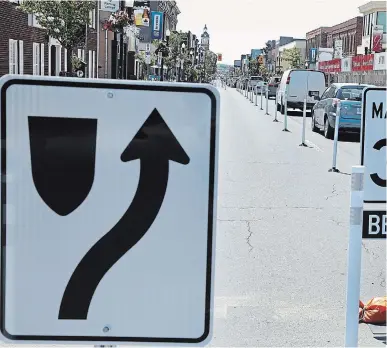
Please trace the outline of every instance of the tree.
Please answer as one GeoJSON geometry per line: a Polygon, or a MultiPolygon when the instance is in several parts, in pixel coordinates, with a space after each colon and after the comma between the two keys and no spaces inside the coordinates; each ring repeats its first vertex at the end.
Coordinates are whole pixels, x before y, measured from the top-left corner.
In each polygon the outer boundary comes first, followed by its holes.
{"type": "Polygon", "coordinates": [[[73,51],[75,48],[85,44],[86,32],[86,27],[90,22],[90,11],[94,9],[96,5],[95,1],[89,0],[24,0],[19,7],[23,12],[34,14],[39,24],[47,30],[47,34],[57,40],[67,51],[68,72],[72,73],[73,67],[73,51]]]}
{"type": "Polygon", "coordinates": [[[290,68],[300,68],[301,66],[301,53],[299,49],[295,47],[290,49],[285,49],[282,54],[282,60],[287,62],[290,64],[290,68]]]}
{"type": "Polygon", "coordinates": [[[253,59],[249,61],[248,71],[250,75],[251,76],[258,75],[259,73],[259,67],[258,63],[256,59],[253,59]]]}

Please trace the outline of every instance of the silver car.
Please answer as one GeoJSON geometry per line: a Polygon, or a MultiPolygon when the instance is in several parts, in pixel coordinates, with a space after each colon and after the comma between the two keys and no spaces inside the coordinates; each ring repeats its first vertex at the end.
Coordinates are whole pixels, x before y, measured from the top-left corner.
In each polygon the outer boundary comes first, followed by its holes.
{"type": "Polygon", "coordinates": [[[281,77],[277,77],[279,76],[275,77],[271,77],[269,80],[268,85],[268,96],[269,98],[274,97],[275,99],[277,91],[277,90],[281,80],[281,77]]]}

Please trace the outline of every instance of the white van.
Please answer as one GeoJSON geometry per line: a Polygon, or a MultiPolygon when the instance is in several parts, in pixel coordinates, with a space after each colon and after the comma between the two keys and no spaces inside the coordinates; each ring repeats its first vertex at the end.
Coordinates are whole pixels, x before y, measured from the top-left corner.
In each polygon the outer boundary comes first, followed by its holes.
{"type": "Polygon", "coordinates": [[[304,103],[304,99],[307,99],[307,109],[311,110],[326,89],[326,80],[324,72],[304,69],[292,69],[284,72],[278,90],[277,110],[284,114],[285,108],[285,92],[287,96],[287,107],[290,108],[303,110],[304,103]]]}

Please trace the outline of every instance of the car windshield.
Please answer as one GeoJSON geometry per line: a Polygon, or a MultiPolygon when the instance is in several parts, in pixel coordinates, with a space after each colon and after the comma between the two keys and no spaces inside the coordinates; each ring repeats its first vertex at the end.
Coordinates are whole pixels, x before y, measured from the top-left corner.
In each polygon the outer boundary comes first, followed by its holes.
{"type": "Polygon", "coordinates": [[[261,81],[264,79],[262,77],[258,76],[252,76],[250,79],[250,80],[255,81],[261,81]]]}
{"type": "Polygon", "coordinates": [[[345,87],[340,89],[337,94],[337,98],[341,100],[346,100],[361,101],[362,99],[362,93],[366,86],[360,86],[358,87],[345,87]]]}

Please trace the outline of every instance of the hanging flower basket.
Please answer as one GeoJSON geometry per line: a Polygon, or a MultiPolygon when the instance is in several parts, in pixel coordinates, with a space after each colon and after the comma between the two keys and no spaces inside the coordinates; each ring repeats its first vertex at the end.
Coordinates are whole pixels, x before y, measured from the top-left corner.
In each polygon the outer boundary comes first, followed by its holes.
{"type": "Polygon", "coordinates": [[[105,21],[104,26],[104,30],[107,30],[115,32],[122,32],[124,28],[128,26],[133,24],[133,18],[130,16],[124,11],[120,10],[116,12],[111,14],[108,20],[105,21]]]}

